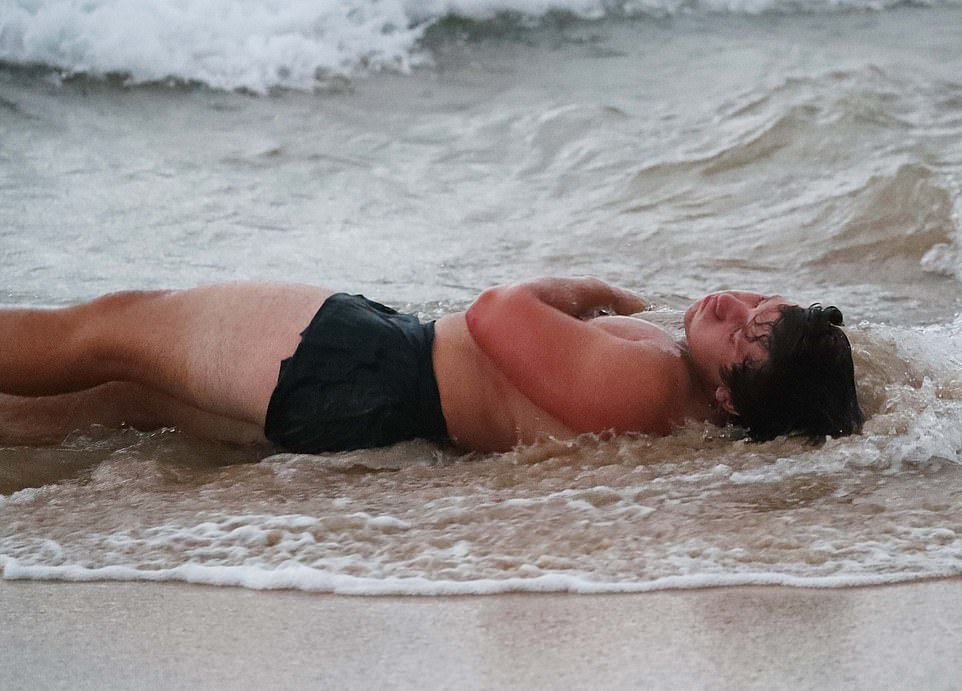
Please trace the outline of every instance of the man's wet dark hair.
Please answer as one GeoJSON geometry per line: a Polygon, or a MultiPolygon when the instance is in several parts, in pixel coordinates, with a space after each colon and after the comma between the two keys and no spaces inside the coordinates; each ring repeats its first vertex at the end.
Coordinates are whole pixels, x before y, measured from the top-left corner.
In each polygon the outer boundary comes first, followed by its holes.
{"type": "Polygon", "coordinates": [[[817,304],[806,309],[796,305],[784,306],[768,337],[768,360],[761,365],[747,361],[722,371],[722,379],[731,391],[731,402],[737,413],[732,419],[733,424],[746,428],[751,439],[763,442],[784,434],[798,434],[806,436],[812,441],[859,432],[865,418],[857,400],[851,346],[842,329],[843,315],[835,306],[824,308],[817,304]]]}

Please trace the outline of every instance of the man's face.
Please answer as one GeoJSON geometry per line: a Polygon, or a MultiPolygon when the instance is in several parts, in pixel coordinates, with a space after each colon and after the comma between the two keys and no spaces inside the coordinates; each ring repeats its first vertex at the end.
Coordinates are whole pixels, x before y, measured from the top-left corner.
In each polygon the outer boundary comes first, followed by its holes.
{"type": "Polygon", "coordinates": [[[702,380],[713,388],[723,385],[720,374],[721,370],[746,361],[763,362],[768,356],[768,341],[772,324],[780,318],[782,306],[794,304],[779,296],[766,296],[755,293],[738,291],[729,291],[709,295],[695,302],[685,313],[685,327],[689,351],[692,361],[702,380]]]}

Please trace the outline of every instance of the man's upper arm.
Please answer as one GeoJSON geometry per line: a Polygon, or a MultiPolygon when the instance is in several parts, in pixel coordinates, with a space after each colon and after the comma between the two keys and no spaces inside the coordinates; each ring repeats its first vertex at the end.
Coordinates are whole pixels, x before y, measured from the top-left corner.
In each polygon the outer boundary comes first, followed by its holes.
{"type": "Polygon", "coordinates": [[[484,293],[467,313],[468,326],[475,341],[515,386],[534,403],[578,432],[605,430],[667,432],[670,404],[679,384],[676,358],[659,346],[642,341],[627,340],[607,332],[588,321],[582,321],[531,298],[522,291],[508,288],[484,293]]]}

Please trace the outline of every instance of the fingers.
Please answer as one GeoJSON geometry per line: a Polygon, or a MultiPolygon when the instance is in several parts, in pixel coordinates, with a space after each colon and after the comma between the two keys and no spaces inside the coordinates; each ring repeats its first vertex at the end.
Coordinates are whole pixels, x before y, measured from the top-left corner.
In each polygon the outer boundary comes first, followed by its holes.
{"type": "Polygon", "coordinates": [[[616,313],[620,315],[629,315],[645,311],[650,307],[649,303],[642,297],[630,291],[620,289],[616,289],[616,300],[612,306],[616,313]]]}
{"type": "Polygon", "coordinates": [[[624,315],[628,315],[647,310],[649,306],[648,302],[635,293],[613,286],[599,279],[592,277],[568,278],[545,277],[514,285],[515,287],[529,291],[540,300],[565,313],[580,318],[592,318],[602,313],[624,315]]]}

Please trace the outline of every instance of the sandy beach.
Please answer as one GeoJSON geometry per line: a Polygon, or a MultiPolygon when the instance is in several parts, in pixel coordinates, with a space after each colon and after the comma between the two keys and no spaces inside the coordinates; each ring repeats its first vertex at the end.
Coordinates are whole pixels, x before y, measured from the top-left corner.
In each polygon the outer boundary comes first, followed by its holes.
{"type": "Polygon", "coordinates": [[[622,596],[520,595],[447,598],[350,597],[173,585],[109,583],[79,584],[0,582],[0,607],[5,615],[0,637],[0,689],[101,688],[337,688],[506,689],[510,688],[807,689],[954,689],[962,683],[962,580],[941,580],[900,586],[823,590],[783,588],[728,588],[622,596]]]}

